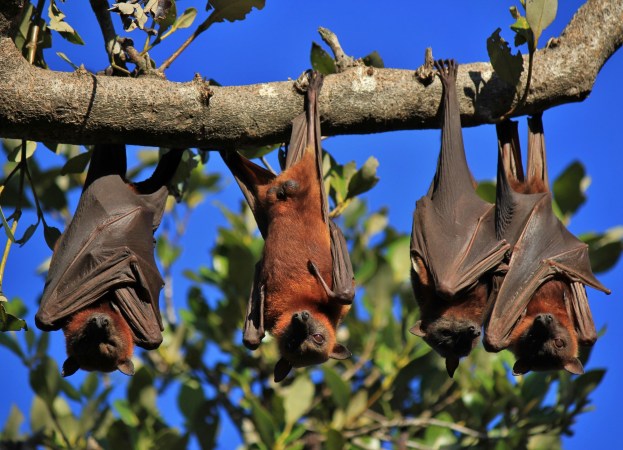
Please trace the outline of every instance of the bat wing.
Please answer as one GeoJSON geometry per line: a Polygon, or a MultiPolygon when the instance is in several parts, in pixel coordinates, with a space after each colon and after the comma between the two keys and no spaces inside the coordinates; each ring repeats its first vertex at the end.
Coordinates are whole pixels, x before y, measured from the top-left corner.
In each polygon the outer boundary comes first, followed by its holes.
{"type": "Polygon", "coordinates": [[[114,290],[118,301],[116,305],[126,318],[135,335],[136,343],[151,349],[161,342],[162,325],[158,302],[159,293],[164,283],[155,264],[153,233],[154,227],[160,220],[166,199],[166,187],[146,196],[134,194],[118,175],[109,175],[93,181],[81,196],[74,218],[60,239],[52,259],[36,321],[38,327],[45,330],[61,329],[66,318],[78,311],[98,301],[107,291],[114,290]]]}
{"type": "Polygon", "coordinates": [[[329,220],[330,235],[331,241],[331,250],[333,265],[333,294],[332,298],[343,304],[351,304],[355,295],[355,289],[354,274],[345,239],[341,230],[332,220],[329,220]]]}
{"type": "MultiPolygon", "coordinates": [[[[571,234],[555,216],[551,204],[551,193],[539,194],[532,211],[527,220],[514,248],[508,270],[499,288],[486,329],[486,341],[488,346],[496,350],[506,348],[510,342],[509,338],[511,333],[535,292],[543,283],[555,276],[564,276],[572,285],[572,298],[568,300],[567,309],[573,313],[578,330],[583,335],[582,340],[590,340],[595,328],[589,311],[585,293],[579,285],[588,285],[605,292],[610,293],[592,274],[588,252],[588,246],[571,234]]],[[[528,201],[533,201],[534,196],[529,195],[528,201]]]]}
{"type": "Polygon", "coordinates": [[[247,307],[243,335],[243,342],[245,346],[251,350],[257,349],[265,335],[264,320],[264,310],[265,292],[264,285],[261,280],[262,260],[256,264],[255,271],[254,280],[247,307]]]}
{"type": "Polygon", "coordinates": [[[415,270],[415,255],[424,260],[431,275],[436,289],[439,294],[448,298],[471,286],[485,273],[496,267],[502,260],[509,247],[506,242],[496,239],[494,224],[494,207],[479,199],[467,195],[463,198],[459,198],[460,210],[453,215],[439,209],[431,199],[425,196],[417,202],[413,220],[411,240],[411,260],[415,270]]]}
{"type": "Polygon", "coordinates": [[[268,220],[265,210],[258,195],[258,186],[269,184],[276,178],[276,175],[251,161],[237,152],[221,151],[221,156],[232,173],[242,192],[255,218],[261,234],[265,239],[267,234],[268,220]]]}

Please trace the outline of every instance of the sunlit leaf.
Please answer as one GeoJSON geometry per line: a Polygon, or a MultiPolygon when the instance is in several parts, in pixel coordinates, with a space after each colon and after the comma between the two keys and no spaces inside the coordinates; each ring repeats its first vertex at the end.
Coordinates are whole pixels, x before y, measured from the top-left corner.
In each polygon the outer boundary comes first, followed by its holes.
{"type": "Polygon", "coordinates": [[[556,0],[526,0],[526,18],[534,35],[535,47],[538,45],[538,40],[542,33],[542,31],[550,25],[556,17],[558,1],[556,0]]]}
{"type": "Polygon", "coordinates": [[[321,73],[326,75],[336,73],[336,67],[335,62],[333,59],[321,46],[314,42],[312,42],[310,57],[312,68],[317,71],[321,73]]]}
{"type": "Polygon", "coordinates": [[[311,405],[314,394],[314,386],[307,377],[299,376],[294,381],[287,391],[284,398],[285,419],[287,424],[294,424],[301,417],[305,414],[311,405]]]}

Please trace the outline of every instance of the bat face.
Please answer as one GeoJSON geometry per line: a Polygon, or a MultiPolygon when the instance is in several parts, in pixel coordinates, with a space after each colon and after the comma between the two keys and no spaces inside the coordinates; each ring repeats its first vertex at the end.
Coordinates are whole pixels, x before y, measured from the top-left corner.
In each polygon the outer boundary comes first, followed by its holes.
{"type": "Polygon", "coordinates": [[[578,345],[576,336],[562,325],[561,321],[552,314],[544,313],[536,316],[532,322],[527,324],[525,331],[518,337],[515,343],[514,352],[518,359],[513,368],[513,375],[524,374],[531,370],[537,371],[556,370],[564,369],[575,374],[582,374],[584,371],[581,363],[577,358],[578,345]]]}
{"type": "Polygon", "coordinates": [[[580,374],[584,373],[581,362],[577,359],[578,351],[578,337],[576,331],[565,307],[565,298],[570,295],[569,289],[565,282],[560,280],[553,280],[545,283],[536,291],[527,307],[525,316],[521,320],[511,335],[512,349],[517,358],[513,371],[515,375],[522,374],[530,371],[559,370],[564,369],[575,374],[580,374]]]}
{"type": "Polygon", "coordinates": [[[467,356],[476,346],[480,339],[486,305],[490,289],[488,281],[478,283],[473,287],[467,289],[452,297],[443,296],[429,284],[428,272],[422,260],[418,258],[416,262],[417,271],[412,269],[412,282],[417,301],[420,307],[422,320],[418,321],[410,330],[412,334],[421,337],[441,356],[446,359],[446,366],[449,376],[452,377],[461,357],[467,356]]]}
{"type": "Polygon", "coordinates": [[[106,304],[85,309],[75,314],[63,329],[66,339],[66,344],[68,359],[64,362],[62,376],[70,376],[79,369],[90,371],[112,372],[117,369],[127,375],[134,375],[134,369],[131,359],[133,351],[133,342],[131,330],[123,316],[106,304]]]}
{"type": "Polygon", "coordinates": [[[323,363],[330,358],[339,359],[344,359],[350,356],[350,352],[342,345],[336,343],[335,331],[325,316],[317,313],[312,315],[309,311],[303,310],[292,315],[289,323],[281,334],[277,336],[282,357],[289,361],[293,367],[301,367],[323,363]]]}

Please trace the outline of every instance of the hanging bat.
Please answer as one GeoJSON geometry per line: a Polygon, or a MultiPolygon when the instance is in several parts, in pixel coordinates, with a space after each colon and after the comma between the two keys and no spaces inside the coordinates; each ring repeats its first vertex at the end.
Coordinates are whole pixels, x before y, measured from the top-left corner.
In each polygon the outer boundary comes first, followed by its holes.
{"type": "Polygon", "coordinates": [[[182,155],[183,150],[173,150],[162,157],[151,178],[139,183],[130,183],[125,179],[126,167],[125,145],[95,145],[85,184],[73,219],[56,244],[39,309],[35,317],[37,327],[45,331],[63,329],[66,339],[67,358],[63,365],[62,376],[68,376],[79,370],[111,372],[117,369],[127,375],[133,375],[134,369],[131,358],[135,344],[148,350],[156,348],[161,344],[163,327],[158,303],[159,293],[164,284],[154,260],[154,232],[161,221],[168,192],[165,185],[174,175],[182,155]]]}
{"type": "Polygon", "coordinates": [[[578,357],[578,345],[592,345],[597,337],[585,290],[585,285],[610,293],[594,276],[591,270],[587,246],[570,233],[554,215],[547,173],[544,138],[541,113],[528,120],[529,134],[527,178],[523,174],[516,123],[508,121],[497,125],[499,145],[496,202],[496,234],[511,244],[511,254],[506,273],[496,278],[492,295],[493,306],[485,328],[485,349],[496,352],[509,347],[518,358],[513,368],[513,375],[523,374],[531,370],[566,370],[577,375],[584,372],[578,357]]]}
{"type": "Polygon", "coordinates": [[[336,341],[336,328],[350,308],[354,295],[354,276],[344,237],[341,231],[329,218],[327,201],[322,178],[322,155],[319,114],[317,102],[323,79],[321,74],[310,71],[305,112],[293,120],[291,136],[282,173],[278,176],[248,160],[236,152],[222,152],[222,156],[238,183],[253,213],[265,243],[262,259],[257,264],[245,319],[243,342],[248,349],[256,349],[267,331],[277,339],[281,357],[274,370],[275,383],[283,380],[292,368],[322,363],[330,358],[342,360],[351,356],[350,350],[336,341]]]}
{"type": "Polygon", "coordinates": [[[444,90],[441,106],[442,116],[442,141],[436,172],[428,193],[416,202],[411,238],[411,274],[413,289],[421,311],[421,320],[409,331],[422,338],[446,360],[447,373],[452,377],[461,357],[468,355],[478,342],[485,314],[492,273],[501,261],[509,247],[504,241],[496,237],[494,223],[494,206],[481,199],[475,191],[475,182],[467,164],[462,137],[459,106],[456,90],[457,65],[454,60],[435,62],[444,90]]]}

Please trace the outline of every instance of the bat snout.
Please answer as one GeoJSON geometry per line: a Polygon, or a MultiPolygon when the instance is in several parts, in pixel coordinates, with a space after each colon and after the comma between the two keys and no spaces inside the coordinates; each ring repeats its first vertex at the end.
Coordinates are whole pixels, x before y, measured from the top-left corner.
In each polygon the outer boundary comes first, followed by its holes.
{"type": "Polygon", "coordinates": [[[550,314],[540,314],[536,316],[535,321],[537,323],[548,326],[549,325],[553,322],[553,316],[550,314]]]}
{"type": "Polygon", "coordinates": [[[294,313],[292,316],[292,322],[295,323],[304,323],[308,321],[310,317],[310,313],[308,311],[304,310],[304,311],[294,313]]]}
{"type": "Polygon", "coordinates": [[[468,333],[474,338],[478,337],[482,334],[481,333],[480,329],[473,325],[470,325],[468,329],[468,333]]]}

